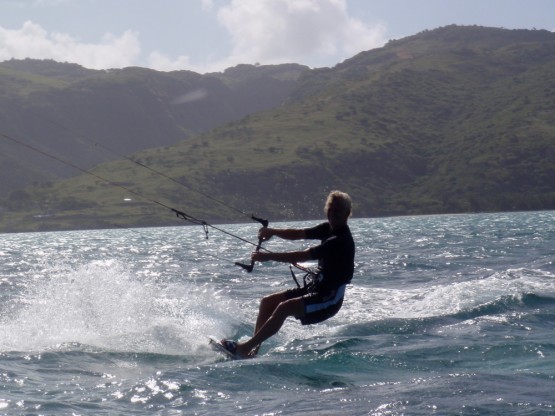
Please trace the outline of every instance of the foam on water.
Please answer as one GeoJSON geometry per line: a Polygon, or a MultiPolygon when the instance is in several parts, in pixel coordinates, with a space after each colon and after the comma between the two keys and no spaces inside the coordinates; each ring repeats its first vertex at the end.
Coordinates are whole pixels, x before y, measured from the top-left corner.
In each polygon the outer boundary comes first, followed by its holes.
{"type": "Polygon", "coordinates": [[[443,280],[439,283],[424,285],[409,285],[397,288],[385,287],[357,286],[349,287],[344,306],[337,319],[347,319],[352,323],[393,318],[413,319],[451,315],[472,310],[495,302],[510,297],[518,300],[529,294],[535,294],[555,297],[555,274],[542,270],[537,270],[520,268],[507,270],[502,272],[494,272],[480,279],[447,281],[443,280]]]}
{"type": "Polygon", "coordinates": [[[3,317],[0,326],[0,351],[31,351],[71,344],[81,344],[111,351],[150,352],[164,354],[185,354],[193,352],[201,345],[206,343],[204,336],[208,333],[221,333],[235,321],[229,310],[234,305],[216,292],[212,286],[182,283],[170,283],[163,285],[137,276],[130,272],[124,263],[109,260],[78,264],[74,268],[65,263],[54,265],[42,276],[34,278],[21,297],[20,307],[3,317]],[[218,308],[211,307],[216,299],[219,304],[218,308]]]}

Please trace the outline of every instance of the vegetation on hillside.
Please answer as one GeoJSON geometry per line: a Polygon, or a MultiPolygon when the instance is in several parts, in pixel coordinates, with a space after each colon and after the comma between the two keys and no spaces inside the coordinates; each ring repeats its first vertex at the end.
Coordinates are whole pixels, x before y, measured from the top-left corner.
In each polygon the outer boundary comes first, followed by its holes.
{"type": "Polygon", "coordinates": [[[276,220],[320,218],[324,197],[330,189],[339,188],[353,194],[356,216],[395,215],[545,209],[555,209],[555,122],[551,116],[555,108],[555,34],[545,31],[512,30],[450,26],[391,42],[385,47],[362,53],[330,69],[306,71],[284,105],[254,114],[172,145],[135,153],[132,158],[182,182],[182,186],[124,159],[97,166],[93,173],[132,190],[133,194],[89,175],[24,190],[7,200],[1,226],[3,230],[109,226],[113,224],[128,226],[175,224],[174,217],[150,198],[209,221],[245,221],[229,209],[206,197],[205,193],[237,208],[276,220]]]}
{"type": "MultiPolygon", "coordinates": [[[[282,103],[295,86],[297,78],[309,68],[293,64],[269,66],[241,65],[219,74],[200,75],[189,71],[160,72],[142,68],[129,68],[113,70],[89,70],[75,64],[26,59],[0,62],[0,133],[6,134],[87,168],[102,162],[119,158],[123,155],[153,147],[169,145],[255,112],[271,108],[282,103]]],[[[75,170],[29,153],[28,149],[15,146],[11,142],[0,140],[0,175],[8,180],[0,182],[0,197],[34,182],[39,183],[75,175],[75,170]]]]}

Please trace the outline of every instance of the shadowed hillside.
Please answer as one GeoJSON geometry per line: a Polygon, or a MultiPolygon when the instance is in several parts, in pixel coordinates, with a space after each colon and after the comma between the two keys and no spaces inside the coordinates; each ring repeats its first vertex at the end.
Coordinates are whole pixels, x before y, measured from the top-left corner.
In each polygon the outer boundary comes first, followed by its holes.
{"type": "MultiPolygon", "coordinates": [[[[449,26],[391,42],[384,47],[361,53],[331,69],[317,69],[304,72],[284,105],[250,115],[173,145],[136,153],[133,158],[187,184],[182,187],[129,161],[116,161],[96,167],[95,173],[171,206],[179,207],[202,219],[224,221],[243,220],[225,207],[194,191],[199,190],[239,208],[277,220],[319,218],[324,196],[331,188],[339,188],[351,193],[355,202],[355,216],[365,216],[543,209],[555,209],[555,127],[552,115],[555,110],[555,34],[545,31],[509,30],[489,28],[449,26]]],[[[3,221],[3,229],[18,229],[29,214],[41,212],[50,216],[25,227],[41,229],[78,226],[103,226],[111,222],[128,225],[155,225],[176,223],[166,210],[134,195],[131,203],[122,203],[127,193],[86,174],[70,180],[27,190],[16,201],[5,202],[6,209],[27,211],[3,221]]]]}
{"type": "MultiPolygon", "coordinates": [[[[104,161],[116,159],[123,155],[152,147],[170,145],[252,113],[269,109],[281,104],[296,85],[296,79],[309,68],[298,65],[255,66],[243,65],[229,69],[222,73],[202,75],[187,71],[163,72],[140,68],[129,68],[118,70],[87,70],[79,65],[26,59],[0,62],[0,132],[14,137],[86,168],[104,161]]],[[[0,196],[31,183],[75,175],[75,170],[35,155],[6,141],[0,141],[0,172],[5,180],[0,185],[0,196]]]]}

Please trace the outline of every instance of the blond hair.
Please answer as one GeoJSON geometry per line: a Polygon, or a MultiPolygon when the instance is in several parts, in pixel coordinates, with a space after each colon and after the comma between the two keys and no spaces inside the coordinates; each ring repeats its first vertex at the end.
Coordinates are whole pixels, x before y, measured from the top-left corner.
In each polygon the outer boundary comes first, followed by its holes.
{"type": "Polygon", "coordinates": [[[331,191],[327,198],[325,205],[324,210],[327,213],[330,205],[334,202],[337,202],[344,209],[347,214],[347,218],[351,215],[352,211],[352,202],[351,198],[347,193],[336,190],[331,191]]]}

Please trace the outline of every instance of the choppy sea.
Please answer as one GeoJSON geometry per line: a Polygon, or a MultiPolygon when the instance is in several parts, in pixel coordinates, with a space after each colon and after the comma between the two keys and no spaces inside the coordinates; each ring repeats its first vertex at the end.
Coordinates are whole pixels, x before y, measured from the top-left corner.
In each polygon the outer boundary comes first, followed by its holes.
{"type": "MultiPolygon", "coordinates": [[[[304,328],[294,320],[287,320],[281,332],[264,344],[257,359],[230,362],[207,347],[208,336],[240,338],[251,334],[260,296],[294,285],[287,265],[276,263],[258,264],[250,274],[233,265],[234,260],[248,260],[252,247],[223,233],[211,232],[208,240],[197,226],[124,230],[83,231],[0,235],[0,414],[51,415],[153,415],[550,415],[555,413],[555,212],[512,213],[352,219],[350,223],[357,246],[356,273],[339,314],[322,324],[304,328]]],[[[256,224],[235,224],[221,227],[248,240],[256,240],[256,224]]],[[[270,251],[302,249],[310,243],[276,240],[266,243],[270,251]]],[[[273,224],[277,226],[308,226],[318,222],[273,224]]]]}

